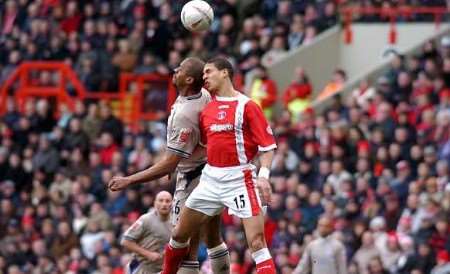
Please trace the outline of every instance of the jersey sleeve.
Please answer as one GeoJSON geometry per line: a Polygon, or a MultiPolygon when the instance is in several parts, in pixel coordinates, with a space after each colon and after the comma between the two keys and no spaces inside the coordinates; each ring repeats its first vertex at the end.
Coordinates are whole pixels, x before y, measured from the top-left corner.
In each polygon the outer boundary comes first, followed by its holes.
{"type": "Polygon", "coordinates": [[[206,129],[203,124],[204,120],[203,111],[200,115],[199,121],[199,125],[200,137],[199,144],[204,147],[206,147],[207,142],[207,138],[206,129]]]}
{"type": "Polygon", "coordinates": [[[259,151],[268,151],[276,149],[277,147],[273,134],[272,130],[265,117],[260,107],[253,101],[249,101],[245,107],[245,116],[247,122],[248,122],[252,140],[258,145],[259,151]]]}
{"type": "Polygon", "coordinates": [[[136,242],[143,238],[146,228],[145,219],[144,217],[147,215],[143,215],[132,225],[127,229],[123,235],[123,239],[131,241],[136,242]]]}
{"type": "Polygon", "coordinates": [[[169,129],[167,141],[167,150],[171,152],[179,155],[184,158],[189,158],[196,147],[199,144],[200,134],[198,127],[185,115],[177,115],[172,122],[172,127],[173,128],[169,129]]]}

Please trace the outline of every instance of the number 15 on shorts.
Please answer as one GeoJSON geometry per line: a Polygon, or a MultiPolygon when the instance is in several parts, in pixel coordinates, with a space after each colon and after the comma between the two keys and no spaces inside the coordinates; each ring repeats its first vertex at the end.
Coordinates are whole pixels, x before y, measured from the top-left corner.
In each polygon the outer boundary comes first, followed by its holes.
{"type": "Polygon", "coordinates": [[[246,206],[245,195],[243,194],[240,195],[235,197],[233,200],[235,203],[237,209],[244,209],[246,206]]]}

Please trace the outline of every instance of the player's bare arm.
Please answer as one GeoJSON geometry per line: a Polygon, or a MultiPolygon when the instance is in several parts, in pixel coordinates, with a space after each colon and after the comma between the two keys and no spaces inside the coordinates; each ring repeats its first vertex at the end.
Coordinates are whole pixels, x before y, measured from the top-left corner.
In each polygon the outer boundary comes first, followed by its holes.
{"type": "Polygon", "coordinates": [[[119,191],[131,185],[140,184],[152,181],[160,178],[173,172],[182,158],[180,155],[173,153],[169,151],[166,151],[163,160],[148,168],[142,171],[132,175],[124,177],[114,177],[109,181],[108,186],[111,191],[119,191]]]}
{"type": "Polygon", "coordinates": [[[151,262],[155,262],[161,259],[162,259],[162,255],[159,253],[150,251],[140,246],[136,243],[130,240],[124,239],[121,241],[121,245],[123,246],[130,251],[140,255],[146,258],[151,262]]]}
{"type": "Polygon", "coordinates": [[[259,156],[260,161],[261,165],[258,175],[257,182],[257,186],[261,194],[264,203],[266,204],[270,204],[271,200],[272,190],[269,180],[270,170],[271,165],[274,154],[274,150],[270,150],[270,151],[261,152],[259,156]]]}

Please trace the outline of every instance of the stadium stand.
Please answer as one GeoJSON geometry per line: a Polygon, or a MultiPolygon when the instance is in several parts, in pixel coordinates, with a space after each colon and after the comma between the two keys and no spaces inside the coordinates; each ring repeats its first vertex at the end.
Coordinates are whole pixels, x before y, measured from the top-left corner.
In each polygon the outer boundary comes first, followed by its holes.
{"type": "MultiPolygon", "coordinates": [[[[347,98],[335,97],[333,104],[320,113],[308,108],[299,119],[292,119],[288,106],[297,94],[301,100],[312,94],[306,71],[298,70],[299,82],[286,91],[284,112],[271,120],[279,145],[272,168],[274,198],[266,216],[266,236],[279,273],[291,273],[300,260],[305,245],[312,240],[318,219],[323,213],[333,219],[336,237],[345,243],[349,273],[446,273],[450,267],[450,36],[441,40],[427,42],[417,56],[397,56],[391,66],[380,78],[363,83],[347,98]]],[[[0,273],[121,273],[130,256],[118,244],[119,237],[138,217],[152,206],[155,193],[171,185],[167,178],[121,192],[107,192],[105,184],[112,176],[132,173],[158,161],[165,143],[164,112],[160,119],[134,131],[114,115],[110,105],[98,100],[76,101],[72,109],[59,104],[59,115],[55,118],[56,104],[40,96],[20,103],[8,97],[0,124],[0,273]]],[[[394,5],[443,6],[445,1],[422,0],[414,1],[278,1],[274,0],[254,1],[212,0],[216,16],[210,35],[193,37],[180,28],[178,16],[183,1],[116,1],[10,0],[1,2],[0,67],[0,83],[4,84],[22,61],[62,61],[73,68],[87,91],[118,91],[120,72],[168,74],[186,56],[226,55],[233,59],[247,85],[251,86],[252,70],[260,65],[268,65],[288,51],[309,43],[320,32],[338,23],[337,5],[356,3],[387,7],[394,5]]],[[[253,273],[253,263],[237,220],[225,214],[223,218],[224,237],[231,252],[232,273],[253,273]]],[[[33,77],[34,84],[45,86],[58,81],[58,75],[44,70],[33,77]]],[[[373,16],[362,21],[380,21],[384,18],[373,16]]],[[[209,273],[208,262],[203,261],[202,271],[209,273]]],[[[207,259],[203,246],[200,259],[207,259]]],[[[428,20],[421,17],[407,20],[428,20]]]]}

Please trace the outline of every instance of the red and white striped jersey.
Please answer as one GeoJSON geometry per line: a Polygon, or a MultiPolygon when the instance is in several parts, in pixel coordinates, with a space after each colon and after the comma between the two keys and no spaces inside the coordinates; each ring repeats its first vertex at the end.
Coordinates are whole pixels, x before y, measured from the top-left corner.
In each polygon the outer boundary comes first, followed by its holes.
{"type": "Polygon", "coordinates": [[[250,163],[259,151],[268,151],[276,148],[275,140],[271,129],[260,107],[244,95],[240,94],[235,97],[216,97],[205,107],[200,116],[200,127],[202,143],[207,144],[207,160],[209,165],[217,167],[226,167],[244,165],[250,163]]]}

